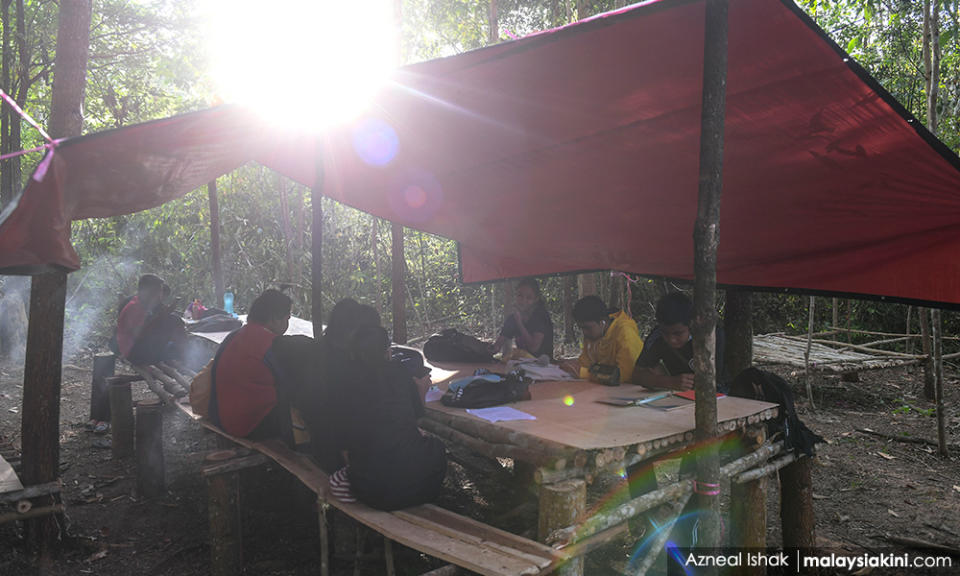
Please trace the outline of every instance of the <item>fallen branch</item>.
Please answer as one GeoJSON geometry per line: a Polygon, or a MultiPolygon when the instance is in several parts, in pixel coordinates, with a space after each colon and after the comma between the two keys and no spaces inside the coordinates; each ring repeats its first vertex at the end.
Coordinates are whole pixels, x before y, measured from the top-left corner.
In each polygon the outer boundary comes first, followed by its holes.
{"type": "MultiPolygon", "coordinates": [[[[939,443],[923,438],[907,437],[893,435],[864,428],[859,428],[854,431],[865,434],[880,437],[886,439],[903,443],[926,445],[937,448],[939,443]]],[[[947,446],[951,449],[960,449],[960,445],[954,444],[950,444],[947,446]]]]}
{"type": "Polygon", "coordinates": [[[949,554],[953,556],[960,556],[960,548],[943,545],[919,539],[909,538],[885,534],[881,537],[891,543],[907,546],[912,548],[938,551],[949,554]]]}

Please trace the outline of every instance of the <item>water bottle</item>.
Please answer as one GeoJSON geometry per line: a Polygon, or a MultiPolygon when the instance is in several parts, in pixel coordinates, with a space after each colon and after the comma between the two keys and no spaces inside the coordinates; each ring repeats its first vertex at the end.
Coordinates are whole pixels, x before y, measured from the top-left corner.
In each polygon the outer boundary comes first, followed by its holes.
{"type": "Polygon", "coordinates": [[[231,292],[225,292],[223,300],[224,300],[224,310],[229,314],[234,315],[234,294],[231,292]]]}

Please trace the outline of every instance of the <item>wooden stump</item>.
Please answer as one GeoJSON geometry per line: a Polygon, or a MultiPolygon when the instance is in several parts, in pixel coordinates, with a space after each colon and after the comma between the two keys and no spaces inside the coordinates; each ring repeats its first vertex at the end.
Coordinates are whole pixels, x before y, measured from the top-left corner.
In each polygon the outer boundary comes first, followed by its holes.
{"type": "MultiPolygon", "coordinates": [[[[211,576],[238,576],[242,569],[242,549],[239,480],[239,472],[235,470],[206,475],[209,501],[208,505],[211,559],[211,576]]],[[[206,458],[208,463],[214,463],[230,457],[230,451],[214,452],[206,458]]]]}
{"type": "MultiPolygon", "coordinates": [[[[555,530],[570,526],[576,523],[585,510],[586,502],[586,484],[584,480],[578,479],[573,479],[540,487],[538,539],[543,542],[555,530]]],[[[555,573],[560,576],[583,576],[583,558],[579,557],[570,560],[555,573]]]]}
{"type": "MultiPolygon", "coordinates": [[[[740,484],[731,482],[730,504],[731,508],[731,546],[757,549],[766,547],[766,502],[767,476],[740,484]]],[[[744,455],[756,449],[765,439],[765,427],[759,426],[747,430],[742,439],[744,455]]],[[[763,575],[766,569],[762,567],[742,567],[743,573],[750,575],[763,575]]]]}
{"type": "Polygon", "coordinates": [[[130,383],[124,380],[113,378],[108,378],[111,419],[112,441],[112,458],[117,459],[132,455],[134,448],[134,420],[132,404],[132,396],[130,383]]]}
{"type": "Polygon", "coordinates": [[[318,498],[317,503],[319,526],[321,550],[320,553],[320,566],[321,576],[330,576],[330,555],[332,547],[330,538],[331,534],[329,520],[329,506],[322,498],[318,498]]]}
{"type": "Polygon", "coordinates": [[[783,546],[811,549],[815,546],[815,523],[812,494],[813,490],[811,473],[813,462],[812,458],[804,457],[783,468],[779,472],[781,487],[781,516],[783,540],[783,546]]]}
{"type": "Polygon", "coordinates": [[[112,354],[94,355],[91,390],[90,409],[90,419],[98,421],[110,421],[110,413],[109,392],[107,386],[107,378],[114,376],[116,357],[112,354]]]}
{"type": "Polygon", "coordinates": [[[163,428],[162,423],[162,404],[156,401],[138,403],[136,410],[136,443],[137,465],[137,480],[138,492],[141,497],[150,498],[162,497],[165,490],[165,466],[162,441],[163,428]]]}

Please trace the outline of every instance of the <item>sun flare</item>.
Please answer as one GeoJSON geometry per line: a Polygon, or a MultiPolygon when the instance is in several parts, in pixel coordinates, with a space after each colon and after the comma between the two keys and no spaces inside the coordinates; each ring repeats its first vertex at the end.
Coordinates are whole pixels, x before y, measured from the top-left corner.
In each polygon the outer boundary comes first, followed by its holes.
{"type": "Polygon", "coordinates": [[[269,2],[254,2],[250,0],[207,0],[208,52],[210,56],[211,72],[220,100],[243,104],[257,110],[269,121],[295,128],[315,130],[353,119],[365,109],[398,61],[398,35],[390,0],[356,0],[349,2],[325,0],[273,0],[269,2]]]}

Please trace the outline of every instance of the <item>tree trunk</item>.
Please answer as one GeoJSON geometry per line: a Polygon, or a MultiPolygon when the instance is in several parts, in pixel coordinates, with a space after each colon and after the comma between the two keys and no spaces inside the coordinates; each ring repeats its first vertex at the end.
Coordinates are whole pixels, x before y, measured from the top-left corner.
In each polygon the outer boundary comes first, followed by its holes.
{"type": "MultiPolygon", "coordinates": [[[[28,485],[55,481],[59,473],[60,402],[64,315],[67,274],[58,271],[35,276],[32,281],[30,312],[24,373],[23,414],[21,427],[23,474],[23,482],[28,485]]],[[[92,8],[91,0],[76,0],[62,3],[60,9],[49,131],[53,138],[80,136],[82,129],[81,112],[84,94],[92,8]]],[[[52,516],[32,520],[25,525],[28,546],[39,547],[44,556],[57,537],[57,523],[52,516]]],[[[23,1],[18,0],[18,33],[22,35],[23,1]]],[[[21,96],[26,95],[21,84],[21,96]]]]}
{"type": "Polygon", "coordinates": [[[322,315],[323,311],[322,300],[322,272],[323,216],[322,197],[324,181],[323,150],[322,139],[318,137],[315,142],[315,180],[311,192],[312,219],[311,238],[312,265],[311,270],[312,281],[311,286],[311,315],[314,337],[319,338],[322,334],[322,315]]]}
{"type": "Polygon", "coordinates": [[[923,365],[924,386],[923,393],[925,398],[931,401],[935,399],[934,382],[934,365],[932,355],[932,346],[930,334],[929,309],[921,307],[918,307],[917,311],[920,322],[921,338],[921,349],[924,356],[923,365]]]}
{"type": "Polygon", "coordinates": [[[488,17],[488,43],[490,46],[499,42],[498,8],[498,0],[489,0],[488,17]]]}
{"type": "MultiPolygon", "coordinates": [[[[697,455],[696,475],[698,484],[706,488],[698,492],[697,509],[703,512],[699,540],[701,547],[714,548],[720,546],[719,498],[709,489],[720,482],[717,437],[717,414],[715,369],[716,273],[722,182],[727,61],[727,0],[706,0],[702,111],[701,118],[698,208],[694,231],[694,272],[695,276],[694,317],[691,328],[694,350],[696,443],[704,448],[697,455]]],[[[717,573],[715,568],[705,573],[717,573]]]]}
{"type": "MultiPolygon", "coordinates": [[[[935,135],[938,128],[937,102],[939,90],[940,47],[939,36],[939,0],[923,0],[923,37],[922,50],[927,98],[927,129],[935,135]]],[[[923,336],[924,353],[928,356],[924,363],[924,396],[929,400],[937,400],[937,388],[943,384],[938,381],[937,375],[942,372],[942,367],[938,367],[934,358],[937,348],[943,344],[936,341],[940,336],[940,325],[926,327],[927,336],[923,336]],[[929,342],[931,334],[934,341],[929,342]]],[[[940,315],[931,311],[930,317],[933,322],[939,322],[940,315]]],[[[923,322],[928,318],[925,310],[921,312],[921,328],[924,328],[923,322]]],[[[940,416],[938,410],[938,421],[940,416]]]]}
{"type": "Polygon", "coordinates": [[[404,345],[408,341],[406,325],[404,272],[405,266],[404,239],[404,227],[398,223],[392,223],[392,289],[391,294],[393,317],[393,342],[404,345]]]}
{"type": "Polygon", "coordinates": [[[208,183],[208,194],[210,214],[211,251],[212,267],[215,295],[214,301],[217,307],[221,309],[224,307],[224,294],[225,290],[222,264],[220,240],[220,220],[216,179],[208,183]]]}
{"type": "Polygon", "coordinates": [[[935,380],[934,386],[936,406],[937,428],[939,455],[944,458],[949,457],[948,444],[945,425],[946,416],[944,403],[943,378],[943,358],[941,313],[939,309],[931,309],[931,327],[933,346],[933,357],[935,380]]]}
{"type": "Polygon", "coordinates": [[[752,365],[752,292],[744,290],[727,290],[724,324],[726,339],[726,346],[724,362],[726,374],[721,376],[727,381],[732,381],[735,376],[752,365]]]}
{"type": "Polygon", "coordinates": [[[577,288],[577,278],[574,276],[564,276],[562,279],[562,297],[564,328],[564,342],[570,344],[576,342],[575,325],[573,317],[573,309],[575,302],[575,295],[577,288]]]}
{"type": "Polygon", "coordinates": [[[811,296],[809,302],[808,327],[807,341],[804,354],[804,377],[807,394],[811,409],[816,409],[815,403],[812,390],[812,384],[809,363],[809,359],[812,343],[812,338],[815,322],[815,297],[811,296]]]}
{"type": "Polygon", "coordinates": [[[577,14],[577,20],[582,20],[591,16],[591,4],[590,0],[576,0],[577,14]]]}
{"type": "Polygon", "coordinates": [[[287,181],[281,174],[277,175],[281,209],[280,220],[280,224],[284,242],[286,270],[286,281],[294,285],[294,262],[293,257],[291,223],[287,189],[287,181]]]}
{"type": "Polygon", "coordinates": [[[579,297],[582,298],[591,295],[597,295],[598,291],[595,273],[580,274],[578,278],[579,290],[579,297]]]}
{"type": "MultiPolygon", "coordinates": [[[[11,28],[9,16],[9,11],[11,0],[1,0],[0,5],[0,25],[3,33],[2,44],[0,51],[0,87],[5,93],[10,94],[12,89],[11,84],[10,66],[12,57],[11,50],[11,28]]],[[[15,192],[11,172],[11,160],[4,160],[0,166],[0,210],[13,200],[15,192]]],[[[0,105],[0,155],[11,152],[10,133],[11,110],[9,106],[0,105]]]]}
{"type": "MultiPolygon", "coordinates": [[[[31,56],[30,48],[26,40],[25,10],[23,0],[16,0],[16,25],[15,42],[18,59],[16,74],[16,80],[10,89],[16,88],[16,92],[10,94],[21,108],[24,109],[30,85],[29,77],[31,56]]],[[[12,110],[7,110],[10,131],[8,143],[10,152],[21,150],[22,146],[22,124],[19,117],[12,110]]],[[[21,186],[21,164],[22,158],[18,156],[10,159],[7,164],[11,185],[11,194],[15,195],[21,186]]],[[[50,133],[53,138],[58,137],[53,134],[51,129],[50,133]]]]}

